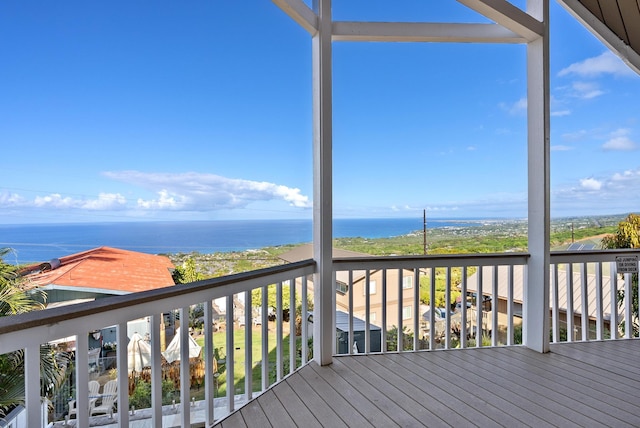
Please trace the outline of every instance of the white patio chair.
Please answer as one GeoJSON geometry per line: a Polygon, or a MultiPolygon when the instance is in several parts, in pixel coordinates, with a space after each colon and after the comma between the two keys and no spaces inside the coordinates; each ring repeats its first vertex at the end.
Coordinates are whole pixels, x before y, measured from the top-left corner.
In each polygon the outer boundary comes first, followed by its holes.
{"type": "MultiPolygon", "coordinates": [[[[89,402],[89,409],[92,409],[94,407],[98,397],[100,386],[99,382],[93,380],[88,382],[88,386],[89,394],[88,392],[89,402]]],[[[69,414],[68,412],[69,417],[76,416],[77,412],[76,404],[76,400],[71,400],[69,403],[69,414]]]]}
{"type": "Polygon", "coordinates": [[[115,405],[117,400],[117,380],[111,380],[106,383],[103,387],[103,391],[101,395],[100,394],[101,401],[99,405],[96,405],[90,409],[90,416],[97,414],[108,414],[115,409],[115,405]]]}

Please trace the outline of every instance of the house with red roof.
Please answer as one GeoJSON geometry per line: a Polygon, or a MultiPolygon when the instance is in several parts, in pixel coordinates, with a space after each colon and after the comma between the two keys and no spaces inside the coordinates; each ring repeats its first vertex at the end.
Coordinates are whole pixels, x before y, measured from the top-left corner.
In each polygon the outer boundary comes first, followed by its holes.
{"type": "Polygon", "coordinates": [[[172,275],[174,266],[168,257],[143,253],[104,246],[52,260],[48,262],[28,266],[21,272],[33,285],[47,292],[47,301],[49,305],[81,299],[96,299],[113,295],[120,295],[166,287],[175,285],[172,275]]]}
{"type": "MultiPolygon", "coordinates": [[[[168,257],[103,246],[97,248],[51,260],[47,262],[28,266],[21,270],[21,275],[28,279],[31,285],[45,291],[47,296],[46,304],[48,308],[85,302],[115,295],[120,295],[166,287],[175,285],[172,275],[175,268],[168,257]]],[[[90,347],[102,347],[104,343],[115,341],[116,327],[107,327],[94,337],[90,337],[90,347]]],[[[128,322],[128,336],[136,332],[142,335],[149,332],[147,318],[128,322]]],[[[172,314],[165,314],[165,323],[172,336],[175,322],[172,314]]]]}

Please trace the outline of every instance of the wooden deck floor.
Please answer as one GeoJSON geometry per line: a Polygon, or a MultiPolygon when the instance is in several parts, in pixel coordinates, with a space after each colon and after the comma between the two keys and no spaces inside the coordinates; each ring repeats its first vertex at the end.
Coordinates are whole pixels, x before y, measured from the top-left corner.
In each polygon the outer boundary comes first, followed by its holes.
{"type": "Polygon", "coordinates": [[[479,426],[483,427],[552,426],[569,427],[640,426],[640,339],[552,345],[552,352],[543,355],[520,347],[474,349],[364,356],[336,357],[332,365],[325,367],[309,364],[216,425],[220,427],[362,427],[479,426]]]}

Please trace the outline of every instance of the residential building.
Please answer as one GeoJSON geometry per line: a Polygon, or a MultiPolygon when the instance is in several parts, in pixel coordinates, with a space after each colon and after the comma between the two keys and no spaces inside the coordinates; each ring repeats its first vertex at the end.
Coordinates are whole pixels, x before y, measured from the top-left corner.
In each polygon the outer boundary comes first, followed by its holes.
{"type": "MultiPolygon", "coordinates": [[[[395,269],[385,270],[377,269],[373,270],[337,271],[334,280],[336,310],[351,314],[362,320],[367,320],[367,297],[369,304],[368,320],[370,324],[381,327],[383,323],[383,304],[386,303],[386,328],[390,329],[401,324],[410,332],[414,330],[414,320],[417,315],[419,319],[421,314],[415,311],[416,292],[415,275],[414,270],[408,269],[399,270],[395,269]],[[402,290],[402,304],[398,305],[400,290],[402,290]],[[386,300],[383,300],[383,287],[386,287],[386,300]],[[350,308],[350,295],[353,303],[350,308]],[[401,280],[402,287],[397,287],[401,280]]],[[[311,244],[304,244],[280,255],[281,259],[289,263],[312,259],[312,248],[311,244]]],[[[333,248],[333,258],[351,258],[372,257],[368,254],[333,248]]],[[[308,284],[313,291],[313,280],[310,276],[308,284]]],[[[300,289],[299,282],[296,287],[300,289]]]]}

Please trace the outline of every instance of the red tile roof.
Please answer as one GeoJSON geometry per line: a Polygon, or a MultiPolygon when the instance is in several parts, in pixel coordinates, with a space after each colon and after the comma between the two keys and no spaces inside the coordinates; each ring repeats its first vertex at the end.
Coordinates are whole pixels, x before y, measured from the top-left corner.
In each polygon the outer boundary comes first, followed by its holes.
{"type": "Polygon", "coordinates": [[[31,271],[38,270],[27,276],[33,284],[41,287],[50,286],[58,286],[99,289],[112,291],[116,294],[130,293],[170,286],[174,285],[170,269],[175,268],[167,256],[160,256],[108,247],[100,247],[83,252],[61,257],[59,267],[51,266],[47,263],[32,266],[24,270],[31,271]],[[38,269],[44,266],[49,269],[38,269]]]}

